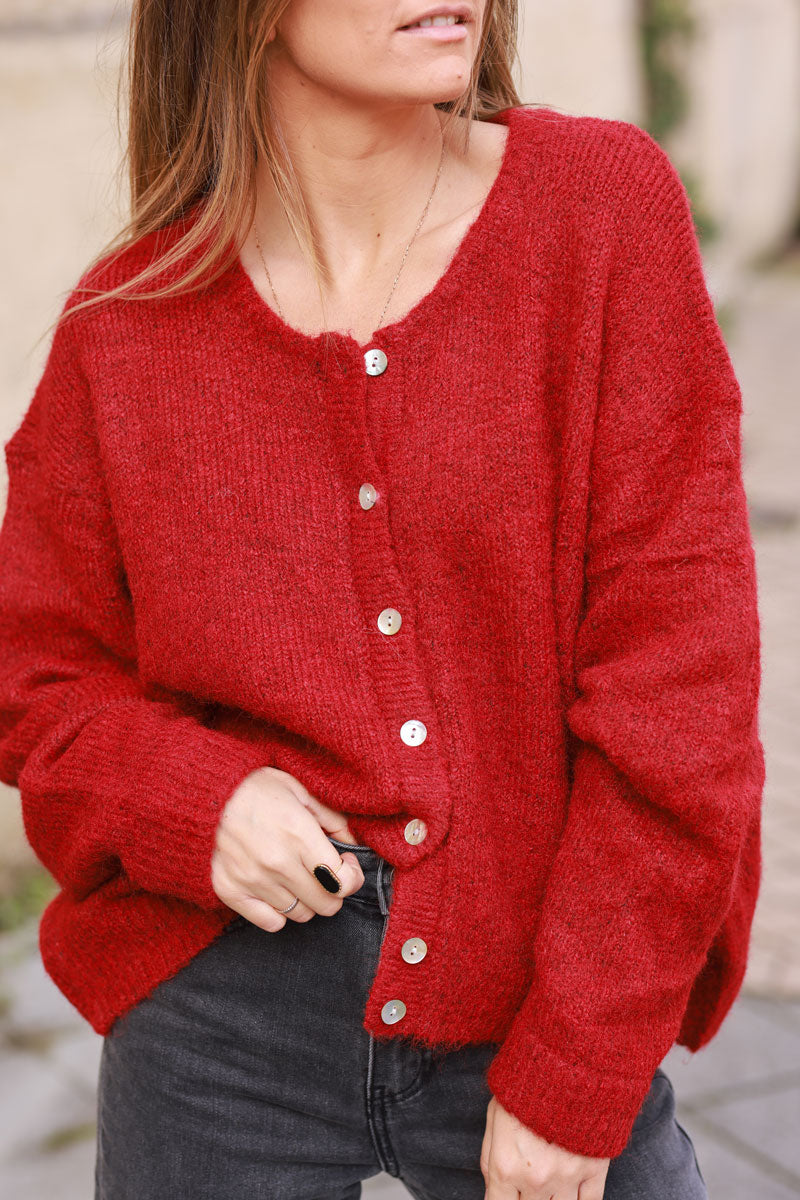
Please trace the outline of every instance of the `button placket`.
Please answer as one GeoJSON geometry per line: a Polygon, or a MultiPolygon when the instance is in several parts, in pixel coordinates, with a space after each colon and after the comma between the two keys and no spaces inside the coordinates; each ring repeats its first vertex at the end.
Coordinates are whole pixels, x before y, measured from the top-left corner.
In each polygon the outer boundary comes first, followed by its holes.
{"type": "MultiPolygon", "coordinates": [[[[388,364],[388,357],[384,350],[379,347],[370,347],[363,353],[366,374],[373,377],[381,375],[386,371],[388,364]]],[[[421,720],[411,719],[404,722],[400,729],[400,737],[406,745],[413,746],[421,745],[427,737],[427,728],[421,720]]],[[[399,632],[402,622],[402,614],[396,609],[388,606],[379,613],[377,620],[378,629],[386,636],[392,636],[399,632]]],[[[427,832],[425,822],[418,819],[408,823],[404,831],[406,840],[410,844],[417,844],[423,840],[427,832]],[[413,827],[413,834],[409,837],[409,832],[413,827]]],[[[363,509],[367,510],[375,504],[378,494],[377,490],[371,483],[362,483],[359,492],[359,501],[363,509]]]]}
{"type": "MultiPolygon", "coordinates": [[[[404,722],[400,729],[400,737],[407,746],[420,746],[427,738],[427,728],[424,722],[413,718],[404,722]]],[[[402,622],[402,614],[396,609],[388,606],[379,613],[377,620],[378,629],[386,636],[393,636],[399,632],[402,622]]],[[[400,955],[406,963],[415,964],[422,960],[427,953],[427,944],[422,938],[412,937],[404,941],[400,955]]],[[[378,348],[369,348],[364,355],[366,373],[371,376],[383,375],[387,367],[388,359],[384,351],[378,348]]],[[[381,1009],[381,1019],[386,1024],[392,1024],[401,1020],[406,1014],[406,1005],[401,999],[395,998],[386,1002],[381,1009]]],[[[414,818],[404,827],[404,836],[407,843],[413,845],[421,843],[427,835],[427,824],[419,818],[414,818]]],[[[359,502],[366,511],[376,503],[377,491],[370,483],[363,483],[359,492],[359,502]]]]}

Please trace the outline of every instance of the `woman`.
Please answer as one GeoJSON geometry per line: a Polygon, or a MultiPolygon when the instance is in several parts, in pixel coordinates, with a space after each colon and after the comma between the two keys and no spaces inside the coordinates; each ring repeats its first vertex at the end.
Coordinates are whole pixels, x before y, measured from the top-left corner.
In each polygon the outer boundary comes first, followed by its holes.
{"type": "Polygon", "coordinates": [[[513,0],[466,0],[430,10],[412,0],[244,0],[228,5],[138,2],[132,20],[130,148],[134,220],[117,248],[94,261],[68,299],[30,408],[6,447],[10,490],[2,537],[2,779],[20,788],[29,839],[62,888],[41,919],[41,952],[50,975],[104,1038],[99,1095],[97,1197],[358,1197],[363,1179],[386,1170],[419,1199],[556,1200],[706,1197],[704,1183],[660,1061],[675,1042],[695,1051],[715,1034],[740,987],[758,884],[762,758],[757,729],[759,653],[753,558],[740,471],[740,391],[710,303],[686,194],[664,151],[634,124],[521,106],[510,76],[516,17],[513,0]]]}

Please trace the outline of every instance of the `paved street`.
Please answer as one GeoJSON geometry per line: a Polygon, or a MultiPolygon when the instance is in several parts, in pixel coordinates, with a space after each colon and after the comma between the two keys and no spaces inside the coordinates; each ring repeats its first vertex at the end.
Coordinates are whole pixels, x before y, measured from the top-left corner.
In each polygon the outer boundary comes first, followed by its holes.
{"type": "MultiPolygon", "coordinates": [[[[744,280],[728,342],[744,395],[745,474],[758,556],[764,661],[761,726],[769,760],[764,820],[764,871],[747,977],[742,994],[715,1040],[696,1056],[675,1047],[662,1064],[676,1087],[679,1120],[692,1136],[712,1200],[787,1200],[800,1194],[800,807],[798,803],[800,704],[800,416],[800,253],[794,264],[744,280]]],[[[93,72],[96,39],[91,24],[67,34],[39,35],[33,27],[50,0],[13,0],[20,17],[14,29],[0,21],[0,128],[14,150],[17,185],[3,186],[0,227],[7,286],[0,326],[0,416],[6,430],[14,424],[42,361],[31,354],[33,340],[56,312],[56,296],[99,244],[98,232],[85,213],[100,210],[108,190],[110,71],[93,72]],[[78,172],[71,161],[77,152],[88,154],[78,172]],[[30,254],[35,220],[36,254],[30,254]]],[[[37,953],[35,922],[0,937],[0,1192],[17,1200],[89,1200],[92,1189],[95,1084],[100,1042],[45,976],[37,953]]],[[[0,847],[20,836],[15,794],[0,796],[0,847]]],[[[396,1200],[407,1194],[397,1182],[380,1176],[364,1185],[364,1196],[396,1200]]]]}

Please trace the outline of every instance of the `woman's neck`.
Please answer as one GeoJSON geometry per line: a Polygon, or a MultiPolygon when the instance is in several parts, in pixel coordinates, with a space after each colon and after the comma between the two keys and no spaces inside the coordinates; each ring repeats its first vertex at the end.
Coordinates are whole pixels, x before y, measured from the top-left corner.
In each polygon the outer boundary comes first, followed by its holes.
{"type": "MultiPolygon", "coordinates": [[[[385,265],[388,257],[399,259],[431,192],[442,149],[441,115],[432,105],[397,107],[380,112],[329,102],[310,109],[278,104],[276,115],[318,236],[320,257],[334,279],[367,277],[385,265]]],[[[262,161],[257,176],[258,198],[257,218],[263,250],[276,263],[285,255],[300,254],[267,168],[262,161]]],[[[434,224],[437,213],[430,211],[429,220],[434,224]]]]}

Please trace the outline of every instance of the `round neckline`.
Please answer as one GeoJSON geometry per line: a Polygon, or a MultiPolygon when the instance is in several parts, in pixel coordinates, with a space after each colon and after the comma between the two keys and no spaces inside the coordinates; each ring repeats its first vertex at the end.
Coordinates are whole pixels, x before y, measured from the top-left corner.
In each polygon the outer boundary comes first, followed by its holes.
{"type": "Polygon", "coordinates": [[[232,288],[247,311],[259,316],[266,326],[279,336],[283,345],[314,354],[327,339],[362,356],[368,349],[390,344],[394,336],[409,335],[417,325],[425,320],[427,311],[432,306],[441,306],[457,288],[463,270],[474,262],[474,254],[502,209],[502,203],[522,156],[516,153],[517,132],[522,109],[510,106],[491,115],[487,122],[505,124],[508,129],[499,169],[477,215],[467,229],[445,269],[431,288],[400,318],[375,330],[369,342],[360,343],[351,334],[340,331],[323,331],[317,334],[308,334],[286,322],[261,295],[237,253],[228,271],[232,288]]]}

